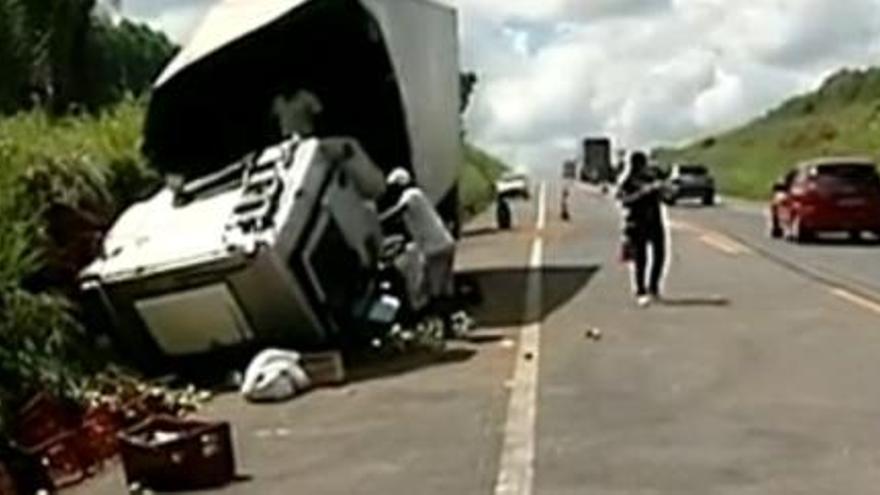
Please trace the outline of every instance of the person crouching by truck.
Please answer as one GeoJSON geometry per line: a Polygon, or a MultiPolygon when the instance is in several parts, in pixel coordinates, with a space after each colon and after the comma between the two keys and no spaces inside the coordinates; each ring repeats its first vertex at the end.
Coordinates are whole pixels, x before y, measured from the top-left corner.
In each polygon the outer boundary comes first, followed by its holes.
{"type": "Polygon", "coordinates": [[[649,166],[647,155],[642,152],[634,152],[631,157],[629,166],[618,183],[617,198],[622,204],[624,212],[624,233],[623,258],[633,263],[634,284],[638,306],[645,307],[660,298],[664,273],[666,268],[667,235],[662,204],[662,177],[658,171],[649,166]],[[650,251],[650,271],[648,265],[650,251]]]}
{"type": "Polygon", "coordinates": [[[446,312],[444,305],[448,305],[454,296],[454,268],[455,240],[430,200],[421,189],[414,184],[410,173],[406,169],[399,168],[392,171],[387,178],[387,188],[386,195],[392,205],[381,214],[382,225],[399,223],[407,235],[425,257],[425,264],[423,289],[432,306],[440,312],[446,312]]]}

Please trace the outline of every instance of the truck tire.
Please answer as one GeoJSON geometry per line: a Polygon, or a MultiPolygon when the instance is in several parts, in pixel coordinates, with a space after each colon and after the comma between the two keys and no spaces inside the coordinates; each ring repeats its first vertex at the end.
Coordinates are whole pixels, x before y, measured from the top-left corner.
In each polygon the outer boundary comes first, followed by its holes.
{"type": "Polygon", "coordinates": [[[496,219],[498,230],[510,230],[512,227],[512,213],[508,200],[499,198],[496,208],[496,219]]]}

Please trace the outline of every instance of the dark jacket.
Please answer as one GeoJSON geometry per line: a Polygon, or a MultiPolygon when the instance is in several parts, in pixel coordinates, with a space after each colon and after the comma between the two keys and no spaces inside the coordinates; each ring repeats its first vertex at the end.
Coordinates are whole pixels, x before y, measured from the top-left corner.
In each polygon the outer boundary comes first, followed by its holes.
{"type": "Polygon", "coordinates": [[[661,190],[657,186],[661,179],[660,173],[654,168],[650,167],[639,174],[628,174],[620,183],[617,194],[622,203],[625,210],[625,228],[628,234],[637,234],[663,230],[663,218],[661,202],[661,190]]]}

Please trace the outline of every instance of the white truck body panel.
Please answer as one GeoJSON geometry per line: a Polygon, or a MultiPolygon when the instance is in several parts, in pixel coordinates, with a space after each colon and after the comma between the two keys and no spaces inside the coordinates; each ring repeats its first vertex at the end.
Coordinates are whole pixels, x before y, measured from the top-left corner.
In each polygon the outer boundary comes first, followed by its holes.
{"type": "Polygon", "coordinates": [[[451,34],[458,32],[456,12],[451,8],[425,0],[363,0],[382,27],[400,83],[405,105],[412,146],[414,168],[417,182],[436,204],[448,193],[457,180],[461,158],[461,130],[459,116],[459,49],[457,36],[451,34]]]}
{"type": "MultiPolygon", "coordinates": [[[[439,203],[455,186],[461,164],[461,125],[459,113],[459,57],[457,12],[454,8],[429,0],[360,0],[379,23],[395,70],[403,100],[412,155],[411,164],[418,183],[435,203],[439,203]]],[[[284,16],[292,15],[309,4],[324,0],[223,0],[209,11],[184,48],[154,83],[157,88],[167,84],[190,66],[221,50],[248,34],[257,31],[284,16]]],[[[394,164],[376,163],[382,169],[394,164]]]]}

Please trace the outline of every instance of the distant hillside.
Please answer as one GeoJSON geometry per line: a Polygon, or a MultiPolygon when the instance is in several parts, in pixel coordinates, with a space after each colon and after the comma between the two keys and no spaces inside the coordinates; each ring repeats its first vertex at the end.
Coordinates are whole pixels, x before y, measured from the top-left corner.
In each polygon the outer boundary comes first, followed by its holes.
{"type": "Polygon", "coordinates": [[[722,190],[727,194],[758,199],[768,197],[771,183],[782,173],[799,160],[816,156],[839,155],[880,155],[880,67],[866,70],[843,70],[829,77],[817,91],[792,98],[751,123],[720,135],[706,137],[681,149],[660,149],[655,151],[662,162],[691,161],[702,162],[713,168],[722,190]]]}

